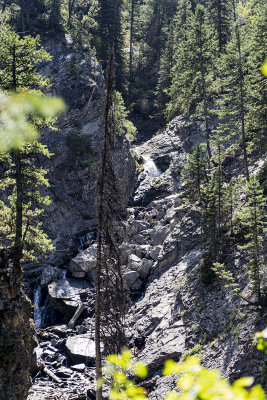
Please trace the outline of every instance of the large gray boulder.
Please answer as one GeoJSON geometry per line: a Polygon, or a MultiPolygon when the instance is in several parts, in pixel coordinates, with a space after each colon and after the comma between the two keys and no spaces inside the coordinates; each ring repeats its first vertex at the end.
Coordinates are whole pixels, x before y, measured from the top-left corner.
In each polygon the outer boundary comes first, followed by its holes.
{"type": "Polygon", "coordinates": [[[89,248],[84,251],[80,253],[74,258],[71,261],[69,266],[69,270],[71,273],[73,277],[77,278],[92,277],[91,271],[92,272],[96,268],[97,246],[97,244],[92,244],[89,248]]]}
{"type": "Polygon", "coordinates": [[[170,231],[169,227],[158,225],[156,225],[152,233],[151,234],[151,241],[154,246],[162,245],[162,244],[170,232],[170,231]]]}
{"type": "Polygon", "coordinates": [[[144,258],[141,263],[138,269],[137,270],[142,278],[146,278],[148,275],[154,262],[151,260],[144,258]]]}
{"type": "Polygon", "coordinates": [[[131,290],[139,290],[142,286],[142,281],[141,281],[139,272],[135,271],[129,271],[125,273],[124,272],[123,277],[131,290]]]}
{"type": "Polygon", "coordinates": [[[40,285],[43,287],[47,286],[47,285],[53,281],[54,281],[58,280],[62,278],[64,274],[64,270],[48,265],[42,272],[40,280],[40,285]]]}
{"type": "Polygon", "coordinates": [[[53,308],[58,311],[65,316],[71,318],[74,314],[81,301],[80,293],[90,289],[91,285],[87,282],[67,278],[69,279],[63,279],[57,282],[53,282],[48,285],[48,291],[50,303],[53,308]]]}
{"type": "Polygon", "coordinates": [[[84,335],[79,335],[73,336],[68,338],[66,342],[66,350],[69,356],[73,362],[75,364],[79,364],[87,362],[92,363],[94,363],[95,357],[95,342],[86,334],[84,335]]]}

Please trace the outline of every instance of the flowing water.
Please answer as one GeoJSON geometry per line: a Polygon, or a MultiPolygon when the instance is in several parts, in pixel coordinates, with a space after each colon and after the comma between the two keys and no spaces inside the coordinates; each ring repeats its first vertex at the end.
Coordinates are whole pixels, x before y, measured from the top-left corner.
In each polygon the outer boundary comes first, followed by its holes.
{"type": "Polygon", "coordinates": [[[34,291],[34,301],[33,299],[34,307],[34,319],[36,327],[36,328],[40,328],[42,324],[42,313],[41,300],[42,296],[40,283],[38,282],[36,287],[34,291]]]}
{"type": "Polygon", "coordinates": [[[84,251],[87,247],[89,247],[93,240],[94,241],[96,238],[96,232],[94,231],[90,232],[89,232],[83,236],[78,240],[80,240],[80,244],[78,248],[78,252],[80,253],[84,251]]]}
{"type": "Polygon", "coordinates": [[[144,166],[144,171],[148,177],[157,177],[161,175],[162,173],[157,167],[150,155],[143,155],[142,158],[143,158],[144,166]]]}

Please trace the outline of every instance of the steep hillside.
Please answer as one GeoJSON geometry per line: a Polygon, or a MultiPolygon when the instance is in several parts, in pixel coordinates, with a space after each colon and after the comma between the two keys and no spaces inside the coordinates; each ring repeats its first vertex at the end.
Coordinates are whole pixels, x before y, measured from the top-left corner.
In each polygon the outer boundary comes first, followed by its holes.
{"type": "MultiPolygon", "coordinates": [[[[184,203],[184,187],[181,177],[181,172],[192,146],[204,140],[203,133],[196,124],[190,124],[182,118],[175,118],[166,131],[135,149],[141,172],[136,176],[136,188],[124,223],[126,234],[121,245],[124,275],[134,302],[128,314],[128,344],[132,347],[133,340],[140,331],[144,331],[147,337],[146,346],[139,357],[149,365],[149,377],[145,383],[151,399],[162,399],[173,384],[173,378],[161,378],[161,372],[164,361],[169,358],[178,359],[187,355],[198,353],[206,366],[219,369],[230,379],[253,374],[258,382],[265,383],[265,357],[255,349],[253,342],[254,331],[264,328],[264,319],[226,289],[218,279],[208,286],[201,282],[200,267],[203,250],[201,235],[199,205],[189,206],[184,203]],[[151,223],[151,207],[156,207],[159,213],[157,223],[151,223]]],[[[47,290],[50,304],[56,313],[60,325],[51,326],[42,331],[38,354],[49,370],[60,379],[59,383],[48,381],[47,375],[37,375],[28,400],[62,397],[67,399],[70,394],[77,392],[77,399],[93,389],[94,373],[94,352],[93,348],[94,330],[93,312],[94,296],[94,271],[96,263],[96,248],[93,242],[85,251],[79,253],[68,265],[67,277],[58,275],[57,281],[51,282],[58,271],[55,267],[50,275],[45,270],[41,278],[43,294],[47,290]],[[76,309],[83,312],[76,323],[67,326],[76,309]]],[[[245,274],[241,272],[245,264],[242,254],[237,252],[232,261],[239,266],[239,277],[245,291],[247,283],[245,274]]],[[[50,308],[42,307],[42,313],[47,313],[50,308]]]]}

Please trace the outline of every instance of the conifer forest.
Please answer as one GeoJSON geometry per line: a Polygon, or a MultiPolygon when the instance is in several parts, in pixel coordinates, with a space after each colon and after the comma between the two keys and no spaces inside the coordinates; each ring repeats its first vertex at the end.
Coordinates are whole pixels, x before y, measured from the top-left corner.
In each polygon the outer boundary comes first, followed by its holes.
{"type": "Polygon", "coordinates": [[[0,400],[266,400],[267,386],[267,251],[266,203],[267,187],[267,2],[263,0],[0,0],[0,400]]]}

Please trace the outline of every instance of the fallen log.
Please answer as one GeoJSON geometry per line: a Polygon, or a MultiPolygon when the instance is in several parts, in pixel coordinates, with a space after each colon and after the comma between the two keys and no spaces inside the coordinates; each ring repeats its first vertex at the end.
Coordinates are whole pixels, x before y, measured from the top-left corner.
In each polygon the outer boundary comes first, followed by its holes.
{"type": "Polygon", "coordinates": [[[73,329],[75,325],[77,320],[82,313],[86,308],[86,306],[82,303],[81,302],[79,306],[78,306],[74,315],[70,321],[68,325],[68,328],[73,329]]]}
{"type": "Polygon", "coordinates": [[[45,373],[52,379],[56,382],[58,383],[62,383],[62,380],[58,377],[51,371],[42,363],[40,365],[40,369],[45,373]]]}

